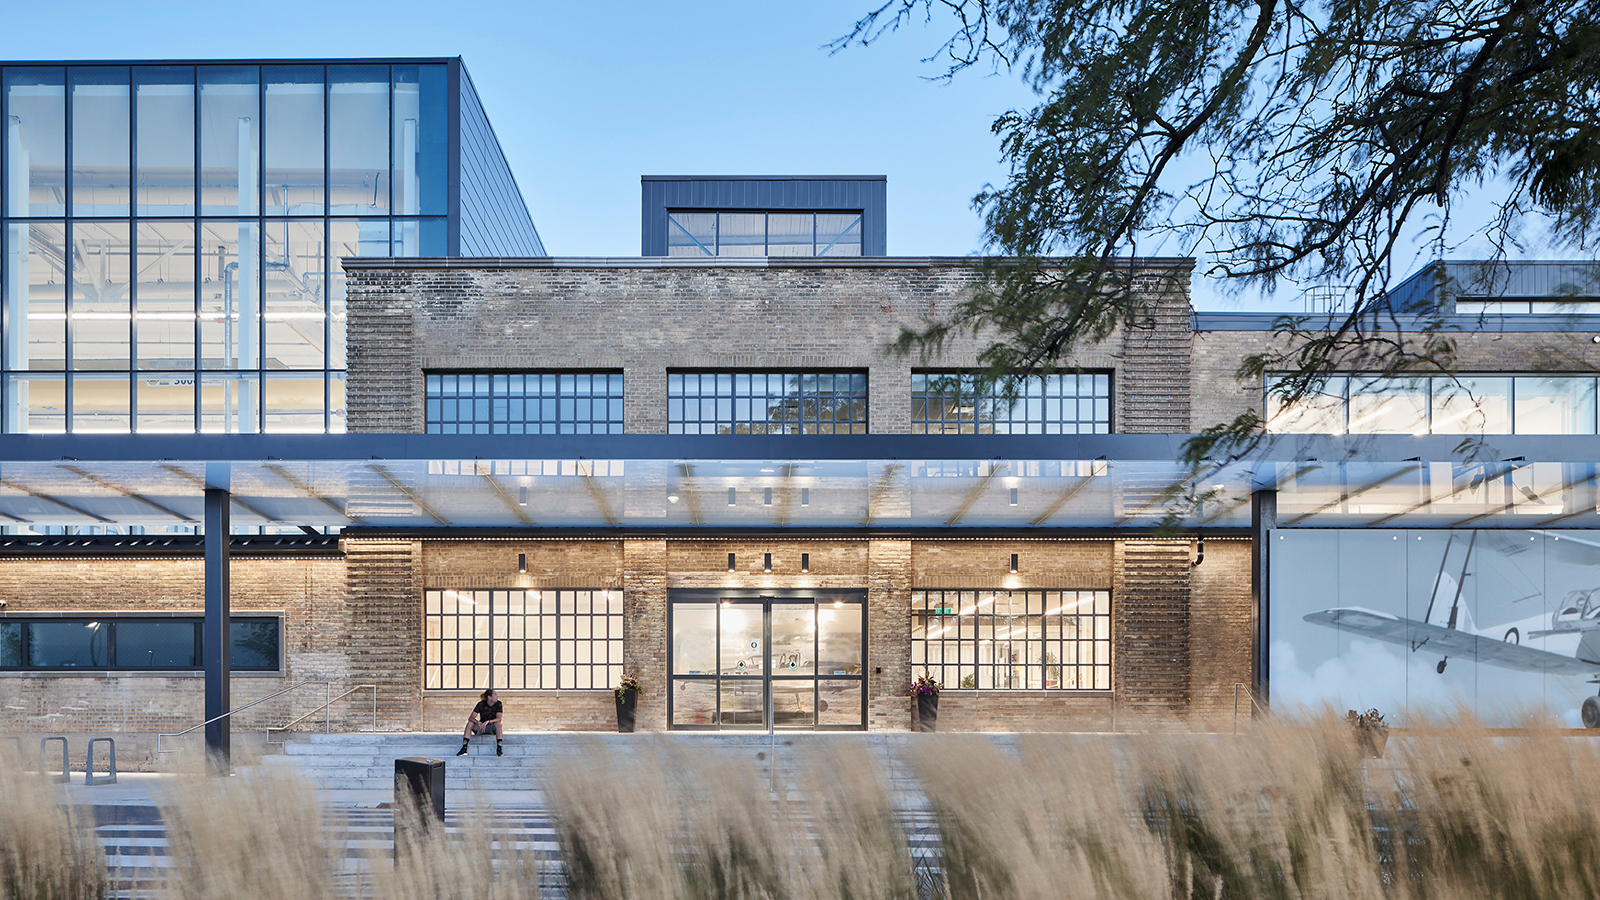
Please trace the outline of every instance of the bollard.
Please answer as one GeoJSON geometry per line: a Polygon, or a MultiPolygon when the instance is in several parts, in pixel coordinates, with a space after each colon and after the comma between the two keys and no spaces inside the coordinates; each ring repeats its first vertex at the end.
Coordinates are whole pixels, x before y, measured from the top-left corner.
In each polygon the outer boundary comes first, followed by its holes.
{"type": "Polygon", "coordinates": [[[445,761],[428,758],[403,758],[395,760],[395,778],[393,807],[394,819],[394,851],[398,859],[402,843],[412,843],[422,840],[434,826],[443,829],[445,818],[445,761]]]}
{"type": "Polygon", "coordinates": [[[68,751],[67,738],[63,736],[49,736],[40,740],[40,771],[45,772],[45,756],[47,745],[54,741],[61,741],[62,770],[60,775],[51,775],[52,780],[59,782],[66,782],[70,780],[70,774],[68,764],[68,751]]]}
{"type": "Polygon", "coordinates": [[[113,784],[117,782],[117,773],[115,743],[114,739],[106,737],[94,738],[89,741],[86,757],[85,785],[113,784]],[[101,743],[106,744],[108,748],[108,774],[103,776],[94,776],[94,759],[95,745],[101,743]]]}

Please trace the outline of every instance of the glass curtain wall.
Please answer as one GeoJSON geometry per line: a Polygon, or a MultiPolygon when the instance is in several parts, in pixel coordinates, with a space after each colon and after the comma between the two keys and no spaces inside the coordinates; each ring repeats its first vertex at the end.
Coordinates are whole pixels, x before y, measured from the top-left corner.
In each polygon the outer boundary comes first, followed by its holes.
{"type": "Polygon", "coordinates": [[[273,65],[10,66],[0,70],[0,110],[6,129],[0,148],[0,283],[6,326],[3,348],[3,427],[6,432],[343,432],[345,283],[338,260],[345,256],[444,256],[447,252],[448,67],[444,64],[295,64],[273,65]]]}

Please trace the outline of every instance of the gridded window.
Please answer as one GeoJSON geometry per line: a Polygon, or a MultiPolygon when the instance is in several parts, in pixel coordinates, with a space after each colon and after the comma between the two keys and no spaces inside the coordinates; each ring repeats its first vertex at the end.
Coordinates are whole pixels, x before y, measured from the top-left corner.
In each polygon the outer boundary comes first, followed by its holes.
{"type": "Polygon", "coordinates": [[[425,592],[425,687],[429,689],[604,689],[614,686],[622,674],[622,596],[619,590],[430,590],[425,592]]]}
{"type": "Polygon", "coordinates": [[[668,256],[690,257],[737,256],[861,256],[862,216],[859,212],[752,212],[673,211],[668,213],[667,234],[668,256]]]}
{"type": "Polygon", "coordinates": [[[1347,375],[1328,376],[1318,390],[1291,407],[1272,391],[1277,376],[1267,376],[1267,431],[1280,433],[1363,434],[1596,434],[1596,377],[1591,375],[1535,375],[1463,374],[1451,377],[1390,377],[1347,375]]]}
{"type": "Polygon", "coordinates": [[[1089,434],[1111,432],[1111,373],[1103,372],[1033,376],[1022,380],[1013,399],[998,388],[981,394],[977,388],[977,374],[960,372],[917,372],[912,375],[912,433],[921,434],[1089,434]]]}
{"type": "Polygon", "coordinates": [[[435,434],[617,434],[623,433],[623,375],[615,372],[589,372],[503,373],[434,373],[426,375],[426,404],[427,432],[435,434]]]}
{"type": "Polygon", "coordinates": [[[867,430],[867,374],[862,372],[674,372],[668,374],[668,434],[865,434],[867,430]]]}
{"type": "MultiPolygon", "coordinates": [[[[139,618],[108,615],[91,617],[10,618],[0,622],[0,670],[42,669],[47,670],[98,669],[167,671],[200,669],[204,665],[202,617],[139,618]]],[[[230,667],[232,671],[279,671],[282,624],[278,617],[231,617],[230,622],[230,667]]]]}
{"type": "Polygon", "coordinates": [[[1111,605],[1108,591],[1016,591],[933,590],[913,592],[911,601],[912,661],[914,675],[928,674],[949,689],[1004,690],[1109,690],[1111,686],[1111,605]]]}

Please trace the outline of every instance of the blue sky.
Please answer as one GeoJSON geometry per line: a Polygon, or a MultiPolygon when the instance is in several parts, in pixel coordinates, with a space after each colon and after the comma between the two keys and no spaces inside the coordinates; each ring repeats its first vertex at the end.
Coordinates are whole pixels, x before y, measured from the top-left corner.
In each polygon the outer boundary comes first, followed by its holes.
{"type": "MultiPolygon", "coordinates": [[[[803,2],[555,2],[491,3],[474,0],[234,3],[163,0],[158,4],[65,0],[53,4],[9,3],[0,32],[0,59],[463,56],[548,249],[557,256],[636,256],[639,252],[639,176],[647,174],[880,174],[888,176],[890,255],[965,255],[982,250],[981,221],[969,202],[977,191],[1006,177],[989,124],[1000,112],[1030,104],[1033,96],[1014,75],[971,71],[948,83],[929,80],[944,68],[924,61],[947,32],[943,24],[916,24],[871,46],[831,54],[824,48],[878,0],[807,0],[803,2]]],[[[1206,308],[1256,307],[1261,303],[1219,299],[1204,278],[1195,278],[1196,304],[1206,308]]],[[[1272,307],[1295,308],[1298,294],[1281,290],[1272,307]]],[[[1178,254],[1184,248],[1144,246],[1141,253],[1178,254]]]]}

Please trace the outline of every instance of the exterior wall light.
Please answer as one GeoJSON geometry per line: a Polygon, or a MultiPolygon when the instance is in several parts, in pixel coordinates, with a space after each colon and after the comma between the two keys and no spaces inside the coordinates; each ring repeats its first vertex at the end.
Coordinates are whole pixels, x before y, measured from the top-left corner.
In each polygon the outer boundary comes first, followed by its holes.
{"type": "Polygon", "coordinates": [[[732,552],[728,553],[727,570],[731,574],[736,571],[736,554],[732,552]]]}
{"type": "Polygon", "coordinates": [[[763,505],[770,507],[772,504],[772,487],[767,487],[763,489],[763,505]]]}
{"type": "Polygon", "coordinates": [[[1019,489],[1014,487],[1009,490],[1009,505],[1013,507],[1017,506],[1019,501],[1019,489]]]}
{"type": "Polygon", "coordinates": [[[764,572],[770,573],[772,570],[772,553],[765,553],[763,565],[764,567],[764,572]]]}
{"type": "Polygon", "coordinates": [[[801,558],[800,571],[803,573],[809,573],[809,553],[802,553],[801,558]]]}
{"type": "Polygon", "coordinates": [[[1015,574],[1019,572],[1019,554],[1014,553],[1010,555],[1010,573],[1015,574]]]}
{"type": "Polygon", "coordinates": [[[809,488],[802,488],[800,492],[801,506],[804,507],[809,507],[809,488]]]}
{"type": "Polygon", "coordinates": [[[732,507],[736,505],[737,488],[731,487],[727,491],[728,499],[728,506],[732,507]]]}
{"type": "Polygon", "coordinates": [[[526,554],[518,554],[518,566],[517,570],[519,574],[526,574],[527,570],[526,554]]]}
{"type": "Polygon", "coordinates": [[[525,507],[528,505],[529,491],[527,485],[519,486],[518,497],[518,501],[519,505],[525,507]]]}

